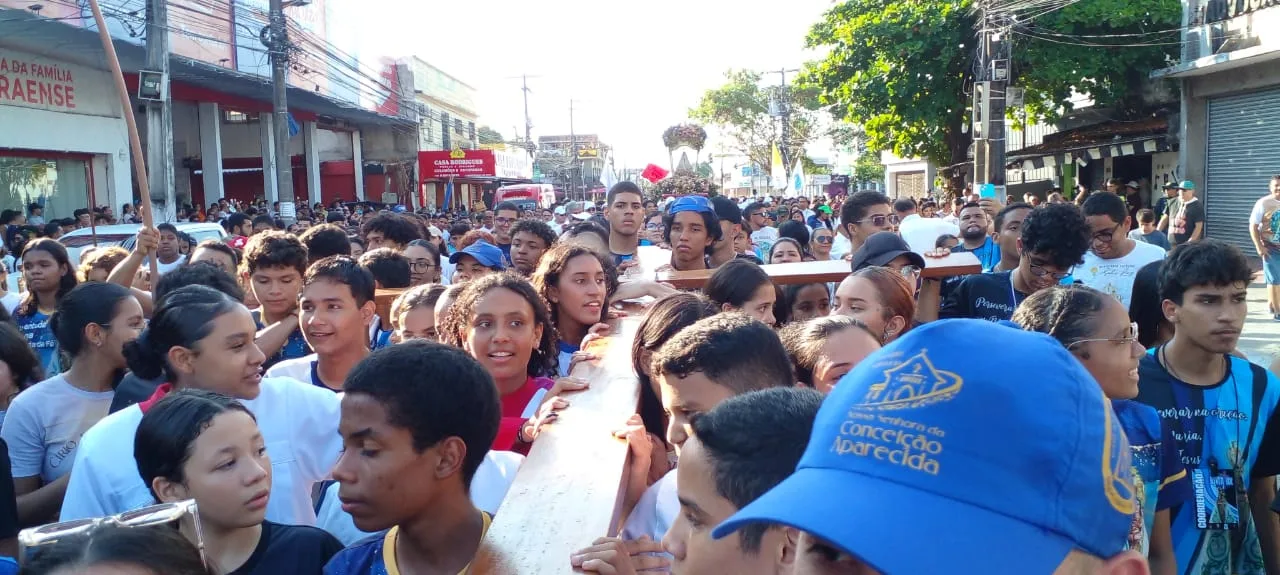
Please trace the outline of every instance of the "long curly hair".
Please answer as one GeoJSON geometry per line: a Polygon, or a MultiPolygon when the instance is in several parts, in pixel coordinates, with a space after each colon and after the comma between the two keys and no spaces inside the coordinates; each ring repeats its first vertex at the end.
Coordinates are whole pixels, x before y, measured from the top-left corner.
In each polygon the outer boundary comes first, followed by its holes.
{"type": "Polygon", "coordinates": [[[554,246],[543,254],[536,269],[530,279],[537,293],[546,303],[549,309],[552,323],[559,327],[558,306],[550,301],[549,290],[558,286],[562,275],[571,259],[584,255],[596,258],[600,263],[606,278],[605,304],[601,308],[601,317],[596,321],[603,321],[607,312],[609,303],[619,286],[616,269],[611,257],[600,254],[583,245],[574,243],[562,243],[554,246]]]}
{"type": "Polygon", "coordinates": [[[542,337],[531,354],[527,368],[528,375],[536,377],[543,376],[554,377],[558,372],[558,334],[546,303],[528,280],[512,272],[502,272],[485,275],[464,285],[443,321],[442,328],[438,329],[440,342],[462,348],[473,320],[476,303],[486,294],[495,289],[503,288],[511,291],[526,300],[532,308],[535,325],[543,327],[542,337]]]}

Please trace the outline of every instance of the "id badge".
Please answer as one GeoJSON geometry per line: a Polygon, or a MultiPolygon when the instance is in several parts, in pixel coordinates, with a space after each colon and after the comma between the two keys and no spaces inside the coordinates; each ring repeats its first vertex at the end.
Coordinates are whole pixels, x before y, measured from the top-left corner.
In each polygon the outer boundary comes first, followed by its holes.
{"type": "Polygon", "coordinates": [[[1195,493],[1196,515],[1197,528],[1213,530],[1233,530],[1240,526],[1240,515],[1237,484],[1237,479],[1230,469],[1209,469],[1200,468],[1191,470],[1192,485],[1195,493]]]}

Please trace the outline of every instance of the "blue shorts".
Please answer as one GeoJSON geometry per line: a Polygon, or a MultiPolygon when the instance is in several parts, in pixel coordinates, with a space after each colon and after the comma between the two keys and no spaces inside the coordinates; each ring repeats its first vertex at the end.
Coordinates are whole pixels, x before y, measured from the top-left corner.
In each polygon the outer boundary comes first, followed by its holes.
{"type": "Polygon", "coordinates": [[[1267,285],[1272,286],[1280,285],[1280,254],[1275,251],[1268,251],[1268,257],[1263,259],[1263,268],[1265,280],[1267,285]]]}

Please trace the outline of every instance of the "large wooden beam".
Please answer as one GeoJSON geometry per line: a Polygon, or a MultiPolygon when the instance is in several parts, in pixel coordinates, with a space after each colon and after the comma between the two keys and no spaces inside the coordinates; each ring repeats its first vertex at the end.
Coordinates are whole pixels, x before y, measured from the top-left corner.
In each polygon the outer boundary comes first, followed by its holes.
{"type": "MultiPolygon", "coordinates": [[[[780,285],[810,283],[838,283],[850,274],[850,263],[843,260],[829,260],[767,265],[761,266],[775,283],[780,285]]],[[[653,279],[670,284],[679,289],[700,289],[708,280],[715,270],[677,271],[657,271],[662,265],[670,262],[670,251],[655,247],[641,247],[639,254],[641,264],[627,277],[653,279]]],[[[982,272],[980,263],[972,253],[964,252],[951,254],[944,258],[926,258],[926,267],[922,275],[931,278],[948,277],[982,272]]]]}
{"type": "Polygon", "coordinates": [[[590,380],[590,389],[565,396],[572,402],[555,423],[543,430],[517,474],[469,571],[481,575],[522,575],[572,573],[569,554],[590,544],[596,537],[615,534],[621,522],[621,499],[626,490],[628,445],[611,435],[637,410],[639,395],[638,381],[632,369],[630,346],[641,318],[632,316],[614,321],[614,334],[589,346],[603,359],[578,365],[570,375],[590,380]]]}

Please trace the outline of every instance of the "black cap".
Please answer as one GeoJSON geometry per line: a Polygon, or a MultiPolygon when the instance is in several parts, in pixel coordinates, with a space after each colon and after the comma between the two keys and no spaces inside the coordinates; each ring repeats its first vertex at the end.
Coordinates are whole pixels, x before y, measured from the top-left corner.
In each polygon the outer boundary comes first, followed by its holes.
{"type": "Polygon", "coordinates": [[[882,231],[869,236],[862,246],[852,254],[851,263],[851,271],[855,272],[863,268],[873,266],[884,266],[901,255],[907,255],[913,265],[922,268],[926,267],[923,256],[912,251],[907,243],[898,234],[888,231],[882,231]]]}

